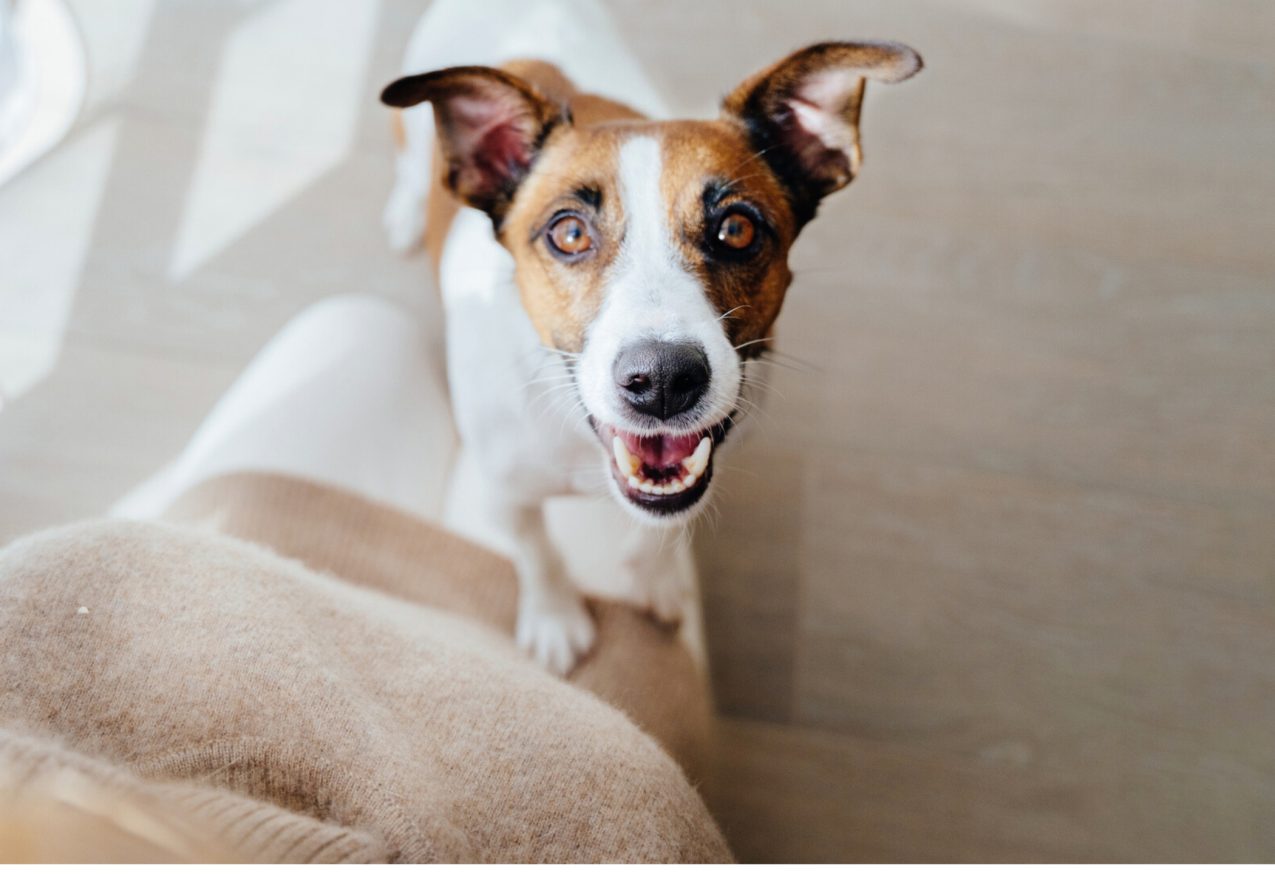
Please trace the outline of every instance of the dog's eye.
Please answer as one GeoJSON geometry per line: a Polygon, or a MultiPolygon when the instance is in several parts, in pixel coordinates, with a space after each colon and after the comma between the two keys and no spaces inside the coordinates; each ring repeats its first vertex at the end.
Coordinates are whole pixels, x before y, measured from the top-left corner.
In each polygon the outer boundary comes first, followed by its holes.
{"type": "Polygon", "coordinates": [[[593,247],[593,240],[586,222],[578,216],[564,215],[552,223],[547,232],[547,237],[553,249],[565,256],[579,256],[593,247]]]}
{"type": "Polygon", "coordinates": [[[756,235],[756,228],[752,220],[740,213],[733,213],[725,216],[718,225],[716,236],[717,241],[730,249],[739,250],[747,249],[752,243],[756,235]]]}

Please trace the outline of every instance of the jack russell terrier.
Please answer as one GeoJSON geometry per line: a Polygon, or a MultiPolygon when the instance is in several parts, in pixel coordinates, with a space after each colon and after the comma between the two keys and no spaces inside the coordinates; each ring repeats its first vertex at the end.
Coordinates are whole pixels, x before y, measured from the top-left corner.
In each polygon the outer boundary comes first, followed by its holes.
{"type": "MultiPolygon", "coordinates": [[[[684,526],[710,501],[716,453],[748,407],[749,365],[770,348],[770,332],[791,280],[787,252],[824,197],[848,185],[861,169],[859,122],[866,81],[898,83],[922,69],[914,50],[893,42],[826,42],[804,48],[750,77],[727,95],[715,120],[651,120],[621,101],[641,102],[606,75],[632,61],[613,46],[585,71],[603,83],[576,79],[607,96],[583,91],[562,72],[581,71],[580,59],[561,38],[540,43],[544,60],[506,60],[498,66],[452,66],[404,76],[383,89],[382,102],[400,109],[398,176],[385,217],[391,240],[400,250],[423,244],[433,259],[443,297],[450,387],[457,430],[486,473],[485,509],[512,542],[520,592],[516,637],[519,644],[552,671],[564,675],[593,644],[594,623],[546,535],[543,505],[552,496],[582,491],[600,472],[614,498],[640,523],[623,546],[633,599],[667,622],[679,619],[685,582],[646,572],[668,526],[684,526]]],[[[414,72],[438,66],[449,34],[438,21],[424,39],[414,39],[404,69],[414,72]]],[[[577,30],[582,6],[570,5],[577,30]]]]}

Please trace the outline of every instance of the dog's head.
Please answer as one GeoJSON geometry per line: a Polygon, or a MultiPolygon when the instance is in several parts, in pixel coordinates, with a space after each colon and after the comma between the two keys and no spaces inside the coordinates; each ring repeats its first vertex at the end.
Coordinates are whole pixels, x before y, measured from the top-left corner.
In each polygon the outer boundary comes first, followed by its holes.
{"type": "Polygon", "coordinates": [[[381,97],[398,108],[431,101],[446,167],[445,183],[461,200],[490,214],[500,240],[513,254],[523,303],[542,341],[568,358],[576,389],[605,451],[615,492],[647,522],[686,518],[702,506],[713,472],[713,455],[739,411],[747,363],[763,351],[791,279],[787,251],[823,197],[847,185],[860,169],[859,118],[866,79],[896,83],[918,72],[922,61],[912,49],[893,43],[825,43],[806,48],[748,79],[725,98],[721,118],[709,121],[575,123],[569,110],[521,79],[490,67],[459,67],[399,79],[381,97]]]}

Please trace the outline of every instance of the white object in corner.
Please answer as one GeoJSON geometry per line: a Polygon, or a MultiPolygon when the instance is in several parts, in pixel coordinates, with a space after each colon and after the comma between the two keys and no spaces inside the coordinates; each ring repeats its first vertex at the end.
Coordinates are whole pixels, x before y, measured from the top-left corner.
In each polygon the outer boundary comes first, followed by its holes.
{"type": "Polygon", "coordinates": [[[0,186],[48,151],[65,136],[75,119],[84,99],[87,77],[85,50],[72,15],[62,0],[0,0],[0,186]]]}

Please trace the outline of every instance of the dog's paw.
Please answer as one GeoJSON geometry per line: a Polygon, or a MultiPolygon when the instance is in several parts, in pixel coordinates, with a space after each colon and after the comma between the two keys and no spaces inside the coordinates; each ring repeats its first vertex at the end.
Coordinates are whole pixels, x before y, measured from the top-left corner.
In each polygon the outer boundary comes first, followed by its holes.
{"type": "Polygon", "coordinates": [[[629,570],[629,582],[626,587],[639,607],[649,612],[659,621],[668,624],[678,624],[685,614],[691,591],[690,586],[671,569],[662,568],[653,572],[648,566],[629,570]]]}
{"type": "Polygon", "coordinates": [[[648,588],[651,612],[662,622],[674,624],[681,621],[686,611],[686,602],[690,595],[690,589],[681,578],[670,574],[662,574],[651,578],[648,588]]]}
{"type": "Polygon", "coordinates": [[[596,633],[594,622],[580,597],[574,594],[548,594],[526,597],[520,600],[516,629],[516,640],[519,646],[549,671],[559,676],[565,676],[593,645],[596,633]]]}
{"type": "Polygon", "coordinates": [[[402,254],[409,254],[422,246],[426,221],[425,201],[423,195],[413,187],[400,184],[393,189],[382,214],[382,223],[387,235],[389,245],[393,251],[402,254]]]}

